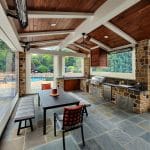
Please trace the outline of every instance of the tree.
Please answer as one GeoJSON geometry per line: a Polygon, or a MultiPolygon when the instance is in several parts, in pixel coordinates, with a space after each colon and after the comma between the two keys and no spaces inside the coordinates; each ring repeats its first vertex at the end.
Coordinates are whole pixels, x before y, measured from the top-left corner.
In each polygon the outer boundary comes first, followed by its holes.
{"type": "Polygon", "coordinates": [[[48,68],[46,66],[42,65],[41,64],[38,68],[38,71],[42,73],[47,72],[48,72],[48,68]]]}

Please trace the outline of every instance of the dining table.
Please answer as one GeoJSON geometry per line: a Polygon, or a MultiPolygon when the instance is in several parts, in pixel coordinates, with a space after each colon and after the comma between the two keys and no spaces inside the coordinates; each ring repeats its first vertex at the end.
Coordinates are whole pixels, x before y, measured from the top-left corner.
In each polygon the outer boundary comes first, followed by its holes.
{"type": "Polygon", "coordinates": [[[63,107],[73,105],[79,105],[80,101],[76,98],[73,97],[66,92],[62,90],[58,90],[58,92],[56,96],[52,96],[52,94],[51,96],[52,90],[43,90],[39,92],[40,100],[40,106],[42,107],[43,111],[43,133],[45,136],[46,132],[46,124],[47,110],[55,108],[63,107]]]}

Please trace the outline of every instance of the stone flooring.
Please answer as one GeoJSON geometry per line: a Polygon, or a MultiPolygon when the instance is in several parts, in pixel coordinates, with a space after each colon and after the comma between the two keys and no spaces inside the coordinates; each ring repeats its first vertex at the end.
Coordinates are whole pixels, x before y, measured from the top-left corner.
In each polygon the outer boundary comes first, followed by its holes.
{"type": "MultiPolygon", "coordinates": [[[[69,150],[150,150],[150,113],[139,114],[129,113],[131,112],[126,112],[118,108],[113,103],[107,102],[101,98],[97,98],[83,92],[75,92],[78,96],[87,100],[92,104],[88,109],[89,116],[84,118],[84,130],[85,142],[86,146],[84,147],[82,146],[80,130],[76,130],[69,132],[66,136],[66,149],[69,150]]],[[[27,149],[34,150],[62,150],[62,139],[60,130],[57,133],[57,137],[54,137],[53,132],[53,111],[63,111],[63,109],[52,110],[48,111],[47,120],[47,134],[44,136],[42,133],[42,109],[36,105],[36,117],[34,121],[34,131],[32,132],[28,129],[21,129],[21,135],[19,136],[16,135],[18,124],[13,122],[14,112],[9,122],[8,126],[1,140],[0,146],[0,150],[29,150],[27,149]]]]}

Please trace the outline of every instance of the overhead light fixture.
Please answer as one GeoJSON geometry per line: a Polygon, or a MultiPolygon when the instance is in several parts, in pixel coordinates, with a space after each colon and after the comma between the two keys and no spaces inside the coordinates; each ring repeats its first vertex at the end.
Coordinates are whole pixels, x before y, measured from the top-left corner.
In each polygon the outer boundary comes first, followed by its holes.
{"type": "Polygon", "coordinates": [[[108,39],[110,37],[106,35],[106,36],[103,37],[106,39],[108,39]]]}
{"type": "Polygon", "coordinates": [[[52,23],[50,24],[52,27],[56,26],[56,23],[52,23]]]}

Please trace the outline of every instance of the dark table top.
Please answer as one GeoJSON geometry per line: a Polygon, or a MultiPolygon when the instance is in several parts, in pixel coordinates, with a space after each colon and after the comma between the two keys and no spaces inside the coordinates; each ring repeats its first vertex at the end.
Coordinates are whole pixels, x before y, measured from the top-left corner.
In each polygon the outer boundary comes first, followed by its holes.
{"type": "Polygon", "coordinates": [[[60,96],[51,96],[50,93],[51,95],[51,90],[43,90],[42,92],[41,90],[39,94],[40,96],[41,105],[43,109],[47,109],[61,107],[70,105],[74,105],[79,103],[79,100],[71,96],[66,92],[62,91],[64,90],[60,90],[58,91],[59,95],[60,96]]]}

